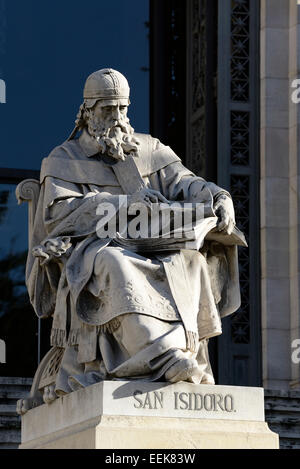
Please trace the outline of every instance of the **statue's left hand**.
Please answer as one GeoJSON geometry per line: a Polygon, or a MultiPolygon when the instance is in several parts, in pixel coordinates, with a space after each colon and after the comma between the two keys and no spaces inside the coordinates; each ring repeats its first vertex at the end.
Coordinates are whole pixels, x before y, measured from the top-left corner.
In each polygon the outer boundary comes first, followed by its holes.
{"type": "Polygon", "coordinates": [[[47,264],[51,261],[57,261],[59,260],[64,261],[70,254],[72,247],[71,238],[66,236],[61,236],[63,237],[51,238],[47,239],[45,242],[40,245],[33,248],[32,251],[33,256],[41,258],[41,265],[47,264]]]}
{"type": "Polygon", "coordinates": [[[235,220],[235,216],[233,203],[231,198],[225,194],[221,194],[217,199],[214,205],[214,210],[219,219],[217,227],[218,231],[224,231],[228,234],[231,234],[236,223],[235,220]]]}

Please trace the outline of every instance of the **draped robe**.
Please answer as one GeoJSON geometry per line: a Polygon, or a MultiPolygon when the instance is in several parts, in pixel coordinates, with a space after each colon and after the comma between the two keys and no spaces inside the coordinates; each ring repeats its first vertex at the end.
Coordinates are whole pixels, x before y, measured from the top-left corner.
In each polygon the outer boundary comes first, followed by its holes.
{"type": "MultiPolygon", "coordinates": [[[[200,342],[221,334],[221,318],[234,312],[240,304],[237,252],[237,246],[225,246],[207,242],[201,252],[185,250],[151,256],[132,252],[115,245],[113,239],[99,239],[96,232],[97,220],[96,210],[99,205],[108,201],[118,207],[119,195],[130,194],[130,176],[128,180],[128,192],[122,187],[112,167],[98,152],[98,148],[85,130],[79,139],[66,142],[53,150],[49,157],[44,159],[41,170],[41,189],[27,263],[26,278],[30,299],[38,316],[43,317],[54,316],[50,344],[68,349],[69,357],[76,351],[75,361],[82,365],[99,359],[103,358],[107,373],[113,377],[149,376],[157,380],[167,368],[165,362],[159,363],[157,352],[153,355],[158,364],[152,369],[145,369],[142,357],[138,367],[128,350],[123,358],[125,338],[120,338],[120,329],[124,335],[129,324],[128,315],[137,315],[157,329],[161,329],[168,339],[165,351],[177,347],[197,357],[200,342]],[[71,238],[72,247],[67,257],[54,258],[44,264],[41,258],[33,255],[32,249],[38,246],[45,246],[47,240],[66,236],[71,238]],[[119,345],[118,358],[112,357],[119,345]]],[[[140,141],[139,155],[135,159],[138,170],[146,186],[161,192],[168,200],[202,202],[203,193],[209,193],[214,202],[221,193],[229,194],[216,185],[196,176],[183,165],[177,155],[171,149],[149,135],[135,134],[140,141]]],[[[142,345],[131,354],[146,354],[142,345]]]]}

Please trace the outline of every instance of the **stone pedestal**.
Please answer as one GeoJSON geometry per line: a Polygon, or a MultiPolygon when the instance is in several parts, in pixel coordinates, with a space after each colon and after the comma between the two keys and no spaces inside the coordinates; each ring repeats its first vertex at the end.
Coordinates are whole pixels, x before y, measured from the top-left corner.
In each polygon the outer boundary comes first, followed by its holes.
{"type": "Polygon", "coordinates": [[[173,385],[162,383],[107,381],[91,386],[58,399],[51,404],[33,409],[22,417],[22,440],[21,449],[176,449],[225,449],[229,448],[266,449],[275,449],[279,447],[278,435],[270,431],[264,420],[264,394],[262,388],[254,388],[222,386],[195,385],[187,383],[178,383],[173,385]]]}

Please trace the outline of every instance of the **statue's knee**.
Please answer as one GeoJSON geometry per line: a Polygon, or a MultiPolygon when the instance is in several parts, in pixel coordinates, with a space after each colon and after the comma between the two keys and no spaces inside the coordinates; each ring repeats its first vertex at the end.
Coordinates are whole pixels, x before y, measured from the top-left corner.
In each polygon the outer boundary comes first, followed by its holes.
{"type": "Polygon", "coordinates": [[[135,353],[139,350],[152,343],[157,337],[156,331],[153,330],[147,322],[147,319],[149,322],[149,318],[142,315],[131,313],[132,314],[127,314],[122,317],[122,326],[124,334],[124,339],[129,338],[129,342],[125,346],[130,348],[135,347],[135,353]]]}
{"type": "Polygon", "coordinates": [[[96,275],[103,271],[104,269],[107,270],[115,267],[119,268],[121,255],[122,255],[118,249],[113,247],[107,247],[102,250],[98,252],[95,258],[94,269],[96,275]]]}

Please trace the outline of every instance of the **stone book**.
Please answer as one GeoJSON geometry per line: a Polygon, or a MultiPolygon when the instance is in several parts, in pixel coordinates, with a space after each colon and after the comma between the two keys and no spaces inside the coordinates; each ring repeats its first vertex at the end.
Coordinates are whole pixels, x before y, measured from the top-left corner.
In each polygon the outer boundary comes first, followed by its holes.
{"type": "Polygon", "coordinates": [[[202,248],[205,240],[218,242],[226,246],[231,246],[235,245],[247,247],[247,243],[244,235],[236,226],[230,235],[225,232],[221,232],[217,230],[218,217],[214,216],[200,219],[188,226],[181,226],[176,229],[168,231],[163,234],[156,237],[138,238],[124,238],[118,232],[115,241],[119,246],[130,249],[135,252],[144,252],[171,251],[183,249],[187,249],[198,250],[202,248]]]}

